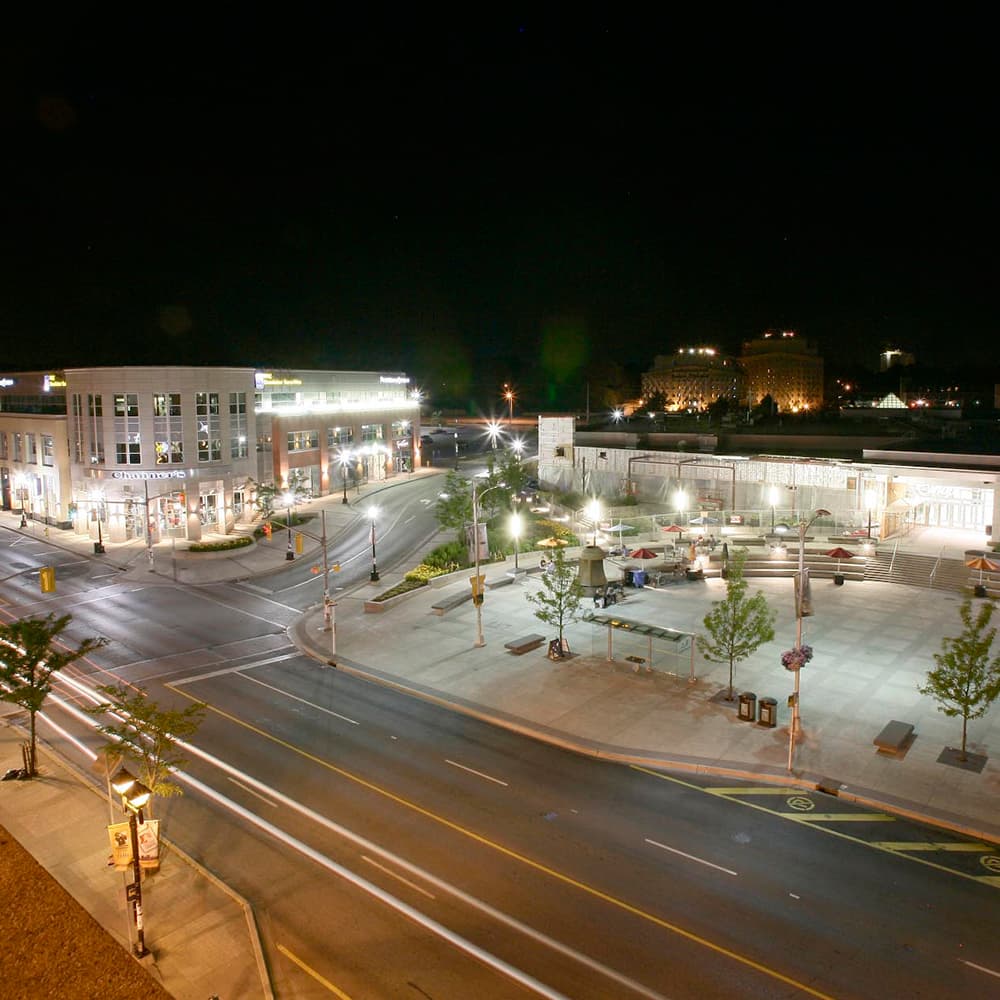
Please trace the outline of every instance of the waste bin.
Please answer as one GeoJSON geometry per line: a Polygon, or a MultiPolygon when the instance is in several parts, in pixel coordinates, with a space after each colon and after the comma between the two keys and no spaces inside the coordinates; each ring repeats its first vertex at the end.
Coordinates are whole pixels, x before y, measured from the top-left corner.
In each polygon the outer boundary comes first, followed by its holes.
{"type": "Polygon", "coordinates": [[[632,576],[633,586],[637,588],[643,588],[646,580],[646,571],[641,569],[632,570],[632,576]]]}
{"type": "Polygon", "coordinates": [[[760,698],[758,721],[760,725],[772,728],[776,726],[777,703],[776,699],[769,697],[760,698]]]}
{"type": "Polygon", "coordinates": [[[633,575],[636,571],[632,568],[624,568],[622,572],[623,574],[623,586],[634,586],[633,575]]]}
{"type": "Polygon", "coordinates": [[[754,722],[756,717],[756,694],[753,692],[743,692],[739,696],[738,716],[740,720],[754,722]]]}

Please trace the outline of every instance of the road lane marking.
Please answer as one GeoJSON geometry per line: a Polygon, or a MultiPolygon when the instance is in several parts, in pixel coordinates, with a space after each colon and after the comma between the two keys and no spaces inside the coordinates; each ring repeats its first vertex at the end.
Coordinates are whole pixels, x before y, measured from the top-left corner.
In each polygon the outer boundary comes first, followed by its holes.
{"type": "Polygon", "coordinates": [[[781,787],[757,787],[749,788],[727,787],[706,787],[705,790],[713,794],[724,796],[737,795],[755,795],[759,796],[776,795],[787,795],[789,789],[781,787]]]}
{"type": "Polygon", "coordinates": [[[895,817],[886,814],[876,813],[797,813],[788,817],[797,822],[810,824],[818,822],[895,822],[895,817]]]}
{"type": "MultiPolygon", "coordinates": [[[[359,725],[361,724],[357,721],[285,691],[251,676],[241,674],[237,675],[242,679],[260,685],[291,700],[297,701],[314,709],[337,718],[354,725],[359,725]]],[[[261,665],[256,663],[251,665],[255,667],[261,665]]]]}
{"type": "Polygon", "coordinates": [[[340,1000],[351,1000],[350,996],[337,987],[293,953],[283,945],[279,943],[276,946],[279,951],[316,981],[330,991],[340,1000]]]}
{"type": "Polygon", "coordinates": [[[446,763],[489,781],[496,783],[505,787],[509,787],[508,783],[479,771],[446,758],[446,763]]]}
{"type": "MultiPolygon", "coordinates": [[[[794,822],[822,833],[864,847],[876,849],[900,859],[904,859],[955,876],[982,884],[988,884],[1000,888],[1000,877],[985,877],[972,875],[911,853],[895,852],[879,846],[878,842],[869,841],[829,827],[807,822],[803,823],[804,816],[771,809],[754,802],[731,796],[722,796],[722,800],[761,812],[767,815],[794,822]]],[[[662,773],[640,765],[628,764],[630,768],[652,777],[698,792],[711,794],[712,790],[675,776],[662,773]]]]}
{"type": "Polygon", "coordinates": [[[249,787],[243,783],[232,777],[227,776],[227,780],[231,782],[258,799],[273,808],[277,808],[277,804],[249,787]]]}
{"type": "Polygon", "coordinates": [[[997,978],[1000,978],[1000,972],[995,971],[966,960],[959,959],[960,962],[972,968],[997,978]]]}
{"type": "Polygon", "coordinates": [[[298,657],[300,653],[296,649],[296,652],[275,656],[261,660],[220,669],[206,673],[198,674],[170,681],[169,685],[181,685],[193,682],[204,680],[253,668],[298,657]]]}
{"type": "MultiPolygon", "coordinates": [[[[208,710],[255,734],[356,784],[479,844],[591,896],[688,941],[774,980],[781,982],[819,1000],[834,1000],[831,996],[771,967],[689,930],[509,848],[426,808],[273,735],[215,706],[202,702],[208,710]]],[[[429,881],[452,893],[461,892],[421,872],[429,881]]],[[[207,756],[197,746],[182,744],[187,751],[202,756],[207,756]]],[[[549,946],[567,954],[568,949],[554,941],[548,940],[549,946]]],[[[187,692],[179,689],[177,693],[194,701],[199,700],[187,692]]],[[[498,918],[508,922],[513,919],[504,914],[498,914],[498,918]]],[[[586,956],[572,953],[576,961],[586,960],[586,956]]],[[[411,868],[401,859],[395,860],[404,867],[411,868]]],[[[225,767],[224,763],[213,758],[217,766],[225,767]]],[[[618,975],[609,970],[603,970],[604,974],[618,975]]],[[[640,771],[647,770],[635,765],[629,765],[640,771]]],[[[185,775],[188,781],[197,780],[185,775]]],[[[304,808],[295,803],[294,808],[304,808]]],[[[319,822],[329,822],[320,817],[319,822]]],[[[199,782],[198,787],[207,788],[199,782]]]]}
{"type": "Polygon", "coordinates": [[[404,878],[391,870],[387,867],[382,865],[366,855],[361,855],[361,859],[391,877],[406,885],[410,888],[434,900],[435,898],[431,893],[409,880],[404,878]]]}
{"type": "Polygon", "coordinates": [[[738,873],[729,869],[671,847],[660,842],[648,838],[644,838],[646,843],[664,850],[678,855],[706,866],[723,872],[738,877],[738,873]]]}
{"type": "Polygon", "coordinates": [[[972,842],[968,843],[952,842],[913,842],[884,841],[873,843],[873,845],[890,851],[955,852],[973,852],[980,853],[994,850],[995,845],[972,842]]]}

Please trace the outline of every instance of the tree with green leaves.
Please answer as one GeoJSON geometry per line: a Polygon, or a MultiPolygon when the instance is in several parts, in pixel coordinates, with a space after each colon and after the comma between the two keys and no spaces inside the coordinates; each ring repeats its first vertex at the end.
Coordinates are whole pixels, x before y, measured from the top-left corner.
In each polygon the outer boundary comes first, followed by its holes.
{"type": "Polygon", "coordinates": [[[730,559],[726,582],[726,598],[713,602],[712,609],[702,621],[708,635],[698,636],[698,644],[703,656],[711,662],[729,664],[729,682],[728,701],[734,699],[734,665],[749,657],[762,645],[773,640],[775,635],[774,626],[776,614],[768,605],[765,595],[760,591],[748,597],[748,585],[743,575],[746,554],[741,552],[730,559]]]}
{"type": "Polygon", "coordinates": [[[994,608],[992,601],[983,601],[974,616],[971,598],[967,598],[960,607],[960,614],[964,629],[959,637],[943,637],[942,652],[933,654],[936,667],[927,673],[927,683],[919,687],[920,693],[934,698],[938,703],[938,710],[950,718],[962,717],[962,738],[960,761],[967,760],[967,726],[969,720],[982,717],[1000,694],[1000,656],[990,658],[997,629],[990,626],[994,608]]]}
{"type": "Polygon", "coordinates": [[[440,495],[435,507],[435,514],[441,528],[462,531],[472,518],[471,483],[458,472],[451,471],[447,474],[444,489],[440,495]]]}
{"type": "Polygon", "coordinates": [[[28,711],[30,728],[28,771],[31,778],[36,774],[36,714],[41,708],[52,689],[54,674],[93,651],[107,644],[108,640],[102,637],[85,639],[74,649],[63,646],[60,637],[72,620],[70,614],[58,617],[51,613],[46,618],[26,618],[7,624],[0,624],[0,699],[17,705],[28,711]]]}
{"type": "Polygon", "coordinates": [[[583,589],[571,565],[567,562],[564,551],[556,547],[550,568],[541,576],[542,588],[538,593],[526,593],[527,600],[536,607],[535,618],[558,629],[560,645],[562,642],[564,629],[579,619],[583,589]]]}
{"type": "Polygon", "coordinates": [[[169,797],[183,794],[180,786],[170,780],[171,770],[186,766],[187,760],[178,752],[178,742],[190,739],[200,726],[206,706],[201,703],[194,703],[179,710],[162,708],[143,688],[119,684],[99,686],[96,690],[108,700],[87,709],[88,714],[96,716],[109,715],[111,721],[99,724],[98,731],[110,738],[102,749],[108,755],[119,754],[134,760],[140,770],[139,778],[156,796],[169,797]]]}
{"type": "Polygon", "coordinates": [[[293,504],[302,503],[312,498],[312,492],[311,483],[308,477],[302,470],[294,469],[289,472],[287,488],[282,488],[273,483],[260,484],[251,478],[247,479],[247,484],[254,493],[254,504],[264,520],[272,516],[276,507],[283,504],[285,495],[291,495],[293,504]]]}

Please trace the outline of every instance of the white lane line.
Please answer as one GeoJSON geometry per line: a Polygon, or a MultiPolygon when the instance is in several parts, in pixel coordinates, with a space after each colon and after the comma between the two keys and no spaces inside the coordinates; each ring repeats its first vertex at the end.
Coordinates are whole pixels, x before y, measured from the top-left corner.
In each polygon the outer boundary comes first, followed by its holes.
{"type": "Polygon", "coordinates": [[[1000,978],[1000,972],[995,971],[968,961],[959,959],[959,961],[972,968],[997,978],[1000,978]]]}
{"type": "Polygon", "coordinates": [[[223,675],[254,668],[276,662],[287,660],[301,655],[297,650],[296,652],[272,657],[257,661],[242,664],[205,673],[190,676],[171,681],[171,685],[182,685],[188,683],[212,678],[223,675]]]}
{"type": "Polygon", "coordinates": [[[789,896],[794,899],[798,900],[802,897],[793,893],[789,893],[789,896]]]}
{"type": "Polygon", "coordinates": [[[93,580],[97,580],[106,578],[115,577],[119,575],[118,573],[112,573],[108,574],[103,574],[90,577],[93,580]]]}
{"type": "MultiPolygon", "coordinates": [[[[271,685],[256,678],[240,674],[241,679],[246,680],[264,687],[287,698],[301,703],[354,725],[361,725],[358,721],[352,719],[285,691],[271,685]]],[[[259,666],[256,662],[253,666],[259,666]]]]}
{"type": "Polygon", "coordinates": [[[646,838],[645,842],[669,852],[676,854],[693,861],[734,876],[738,876],[737,872],[720,866],[708,861],[653,840],[646,838]]]}
{"type": "Polygon", "coordinates": [[[501,780],[448,759],[446,759],[446,763],[473,774],[486,780],[496,783],[505,787],[509,787],[507,782],[501,780]]]}
{"type": "Polygon", "coordinates": [[[227,776],[227,780],[236,785],[243,790],[268,805],[274,808],[277,808],[277,803],[258,793],[233,777],[227,776]]]}
{"type": "Polygon", "coordinates": [[[406,879],[370,858],[366,855],[362,854],[361,859],[384,873],[397,880],[414,890],[421,893],[431,899],[436,899],[431,893],[411,881],[406,879]]]}

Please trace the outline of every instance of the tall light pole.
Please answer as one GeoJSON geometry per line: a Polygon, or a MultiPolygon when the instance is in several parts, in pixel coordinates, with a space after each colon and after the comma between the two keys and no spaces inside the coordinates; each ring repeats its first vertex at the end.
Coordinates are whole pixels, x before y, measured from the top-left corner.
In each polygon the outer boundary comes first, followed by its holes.
{"type": "Polygon", "coordinates": [[[480,552],[479,533],[478,500],[493,490],[505,487],[505,483],[501,482],[487,488],[477,497],[476,484],[474,478],[471,483],[473,524],[473,539],[475,574],[475,582],[474,599],[476,610],[476,636],[474,645],[482,648],[485,644],[482,626],[482,605],[483,595],[479,585],[480,575],[480,552]]]}
{"type": "Polygon", "coordinates": [[[509,425],[512,429],[513,415],[513,405],[515,394],[513,390],[509,385],[505,383],[504,388],[504,397],[508,404],[509,412],[509,425]]]}
{"type": "Polygon", "coordinates": [[[370,519],[371,523],[371,549],[372,555],[370,579],[371,582],[378,582],[380,578],[377,568],[376,551],[376,523],[379,512],[379,508],[375,505],[371,505],[367,510],[367,515],[370,519]]]}
{"type": "Polygon", "coordinates": [[[149,954],[144,942],[144,927],[141,892],[141,871],[138,841],[138,825],[143,822],[142,807],[147,804],[152,794],[150,790],[125,769],[121,769],[112,781],[112,787],[121,796],[123,811],[128,815],[133,871],[133,883],[126,888],[127,899],[133,903],[133,912],[137,935],[134,953],[136,957],[141,958],[149,954]]]}
{"type": "Polygon", "coordinates": [[[520,514],[515,513],[510,515],[509,522],[509,531],[515,541],[515,564],[514,569],[516,574],[518,570],[519,544],[519,539],[522,532],[523,524],[523,520],[520,514]]]}
{"type": "Polygon", "coordinates": [[[771,534],[774,534],[775,530],[775,508],[778,497],[778,490],[776,486],[771,486],[769,492],[769,497],[771,509],[771,534]]]}
{"type": "Polygon", "coordinates": [[[459,471],[459,434],[457,430],[454,433],[454,443],[455,465],[455,472],[459,471]]]}
{"type": "Polygon", "coordinates": [[[350,452],[342,451],[339,457],[339,461],[341,469],[343,494],[342,497],[342,504],[345,505],[349,504],[347,493],[347,468],[350,461],[350,452]]]}
{"type": "Polygon", "coordinates": [[[287,546],[285,558],[287,562],[294,560],[294,556],[292,540],[292,506],[294,498],[291,492],[286,492],[283,497],[287,510],[287,546]]]}
{"type": "MultiPolygon", "coordinates": [[[[802,650],[802,631],[804,587],[804,547],[807,531],[820,516],[830,516],[831,511],[821,508],[816,510],[808,521],[803,519],[798,526],[799,539],[798,570],[796,592],[796,634],[795,651],[802,650]]],[[[788,771],[792,771],[794,746],[800,730],[800,709],[799,704],[801,661],[794,671],[794,689],[792,705],[792,718],[789,731],[788,771]]]]}
{"type": "Polygon", "coordinates": [[[596,547],[596,538],[598,522],[599,522],[602,508],[600,502],[595,498],[586,506],[586,513],[589,520],[591,520],[593,529],[592,540],[592,545],[596,547]]]}

